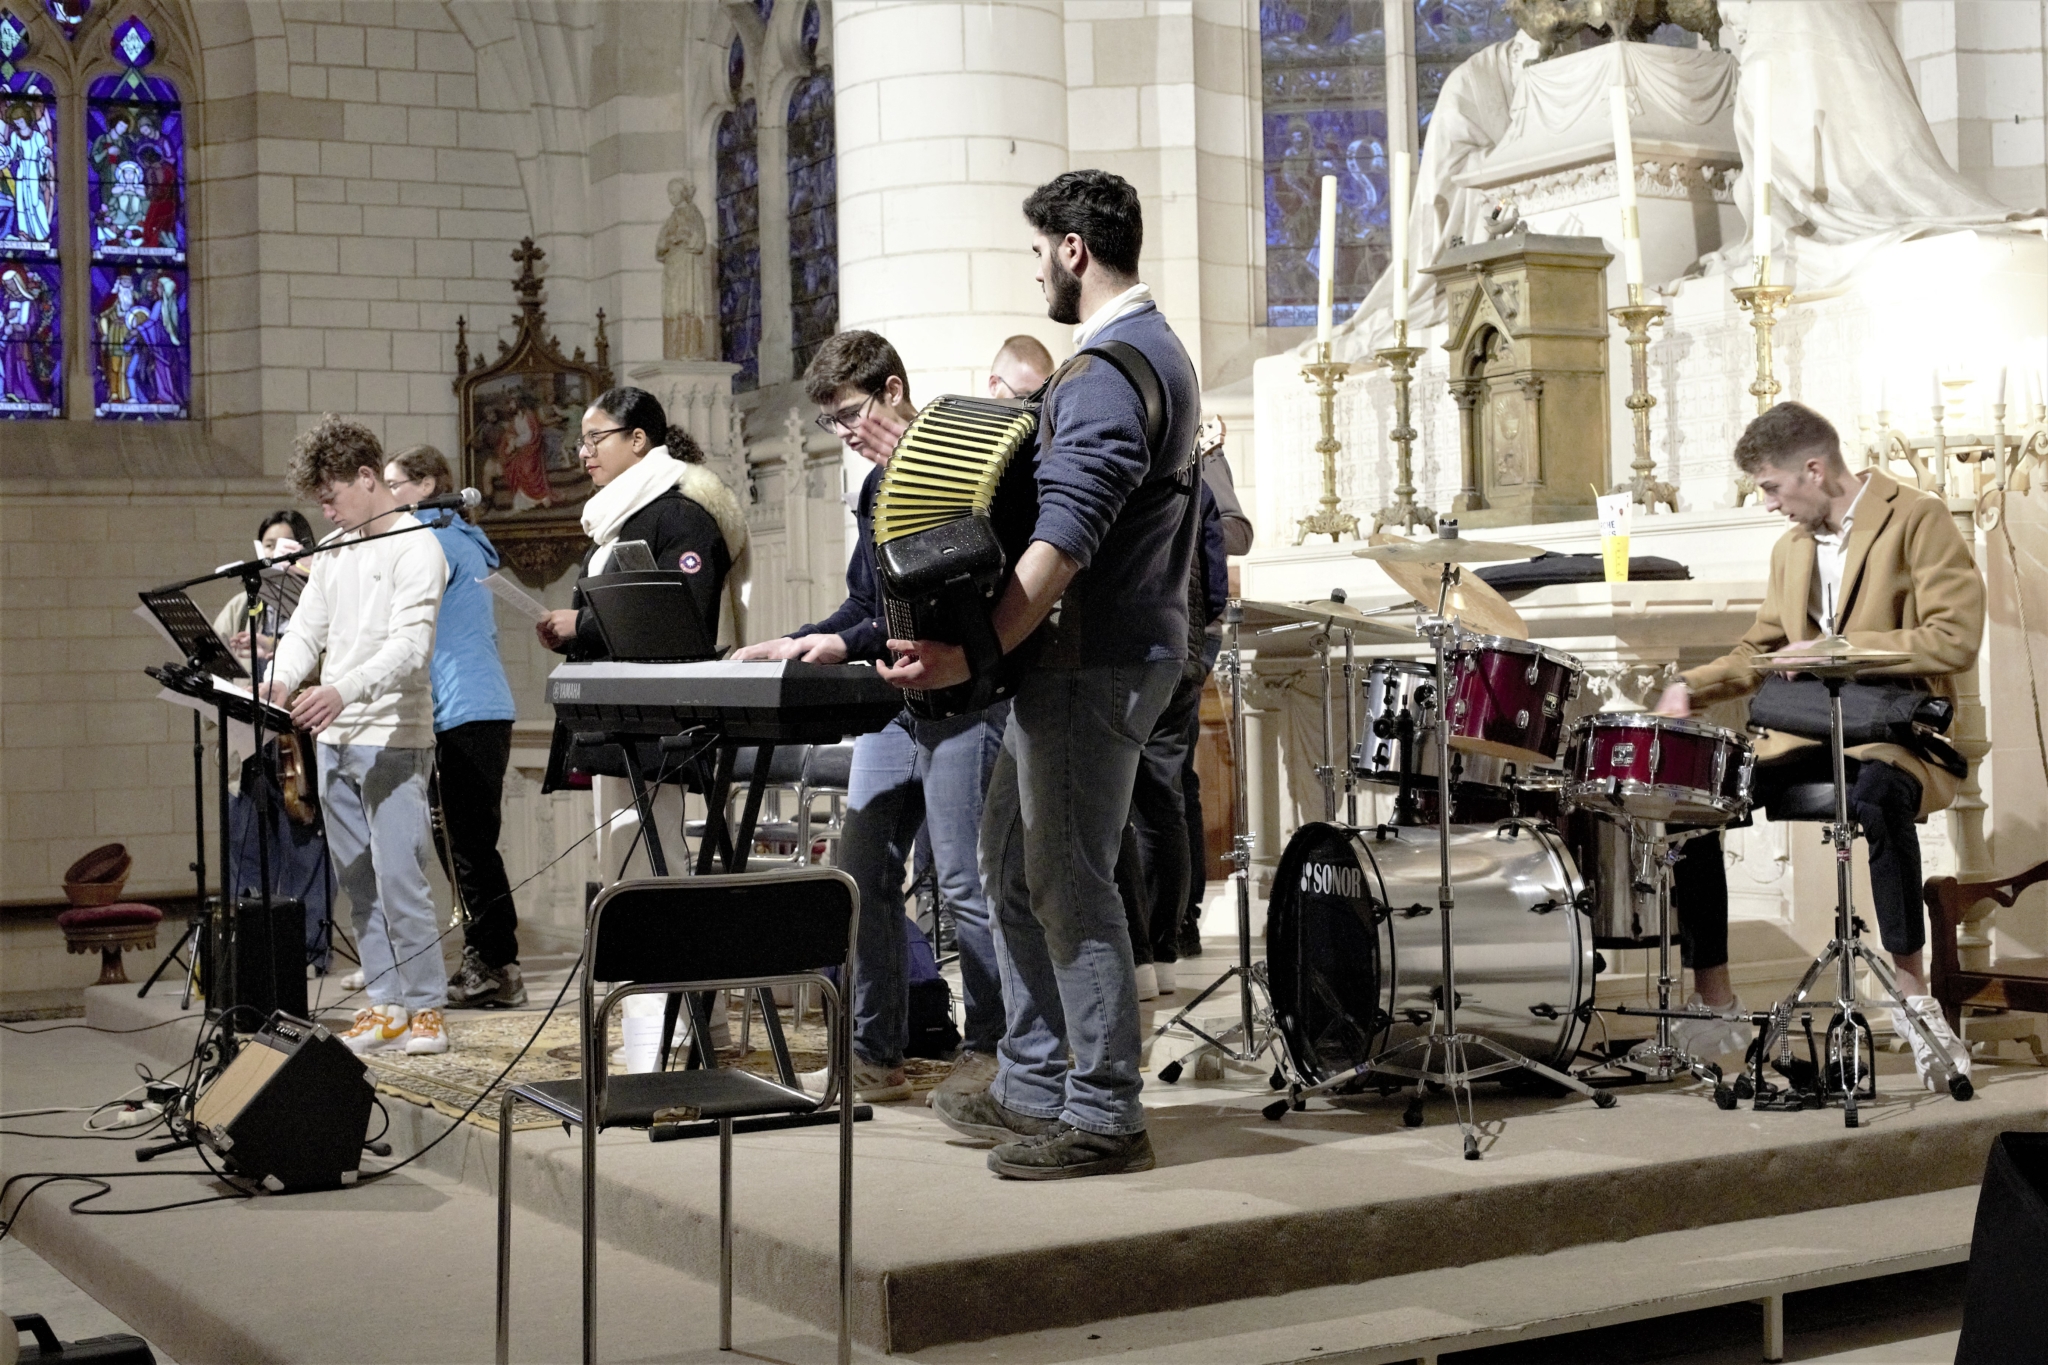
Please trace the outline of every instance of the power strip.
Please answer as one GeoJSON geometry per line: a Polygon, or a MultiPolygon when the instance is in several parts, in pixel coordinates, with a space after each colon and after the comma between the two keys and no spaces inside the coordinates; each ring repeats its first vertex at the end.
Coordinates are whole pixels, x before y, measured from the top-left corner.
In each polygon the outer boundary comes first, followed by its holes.
{"type": "Polygon", "coordinates": [[[105,1129],[111,1130],[140,1126],[155,1122],[163,1113],[163,1106],[153,1101],[146,1101],[125,1107],[113,1113],[110,1121],[100,1125],[105,1129]]]}

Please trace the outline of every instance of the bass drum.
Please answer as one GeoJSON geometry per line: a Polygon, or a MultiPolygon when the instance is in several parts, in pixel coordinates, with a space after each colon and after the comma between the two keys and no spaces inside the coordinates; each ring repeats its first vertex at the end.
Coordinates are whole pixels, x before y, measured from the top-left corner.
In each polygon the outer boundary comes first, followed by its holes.
{"type": "MultiPolygon", "coordinates": [[[[1278,864],[1266,922],[1267,968],[1276,1021],[1301,1076],[1318,1082],[1356,1067],[1388,1047],[1428,1032],[1441,976],[1438,831],[1430,828],[1354,828],[1316,822],[1297,831],[1278,864]]],[[[1578,1051],[1595,977],[1593,936],[1582,905],[1583,882],[1554,828],[1519,820],[1497,827],[1452,827],[1450,855],[1459,1030],[1497,1040],[1536,1062],[1563,1069],[1578,1051]]]]}

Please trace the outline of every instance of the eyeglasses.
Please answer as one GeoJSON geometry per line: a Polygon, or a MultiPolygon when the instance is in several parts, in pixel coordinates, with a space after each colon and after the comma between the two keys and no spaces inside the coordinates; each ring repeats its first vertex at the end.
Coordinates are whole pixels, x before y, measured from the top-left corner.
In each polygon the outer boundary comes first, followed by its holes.
{"type": "Polygon", "coordinates": [[[820,414],[814,419],[819,428],[829,433],[849,432],[879,395],[870,393],[861,403],[849,406],[830,413],[820,414]]]}
{"type": "Polygon", "coordinates": [[[577,449],[579,453],[593,452],[598,444],[610,436],[631,429],[624,426],[585,434],[578,444],[577,449]]]}

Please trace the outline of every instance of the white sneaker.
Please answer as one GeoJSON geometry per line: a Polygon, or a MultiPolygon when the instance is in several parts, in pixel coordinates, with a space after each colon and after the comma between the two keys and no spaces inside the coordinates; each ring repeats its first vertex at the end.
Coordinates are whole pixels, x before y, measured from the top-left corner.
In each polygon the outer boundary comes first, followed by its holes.
{"type": "MultiPolygon", "coordinates": [[[[891,1070],[874,1064],[855,1054],[853,1066],[854,1094],[858,1102],[871,1104],[899,1102],[911,1099],[914,1091],[902,1066],[891,1070]]],[[[830,1069],[821,1070],[799,1074],[800,1083],[807,1093],[823,1096],[830,1069]]]]}
{"type": "MultiPolygon", "coordinates": [[[[1680,1051],[1705,1061],[1716,1061],[1726,1056],[1746,1054],[1754,1030],[1748,1020],[1698,1019],[1673,1021],[1671,1031],[1673,1045],[1680,1051]]],[[[1722,1014],[1743,1012],[1739,996],[1726,1006],[1706,1007],[1699,993],[1693,992],[1685,1001],[1686,1008],[1712,1008],[1722,1014]]]]}
{"type": "Polygon", "coordinates": [[[1175,993],[1177,986],[1176,963],[1155,961],[1153,967],[1158,993],[1162,995],[1175,993]]]}
{"type": "Polygon", "coordinates": [[[1156,999],[1159,994],[1159,987],[1156,970],[1156,964],[1147,963],[1136,966],[1135,979],[1138,1001],[1146,1001],[1156,999]]]}
{"type": "MultiPolygon", "coordinates": [[[[1930,996],[1908,996],[1907,1003],[1952,1060],[1958,1072],[1965,1076],[1970,1074],[1971,1062],[1968,1050],[1950,1029],[1938,1001],[1930,996]]],[[[1890,1011],[1893,1032],[1909,1041],[1920,1079],[1926,1089],[1939,1093],[1946,1091],[1947,1077],[1920,1031],[1911,1027],[1901,1011],[1895,1008],[1890,1011]]]]}
{"type": "Polygon", "coordinates": [[[355,991],[363,989],[366,983],[365,972],[359,968],[343,977],[340,984],[343,989],[349,991],[355,991]]]}
{"type": "Polygon", "coordinates": [[[437,1054],[447,1053],[450,1046],[441,1008],[426,1008],[411,1014],[403,1051],[410,1055],[437,1054]]]}
{"type": "Polygon", "coordinates": [[[368,1007],[355,1012],[352,1027],[341,1035],[341,1039],[350,1050],[358,1055],[404,1047],[408,1038],[410,1017],[406,1008],[395,1003],[368,1007]]]}

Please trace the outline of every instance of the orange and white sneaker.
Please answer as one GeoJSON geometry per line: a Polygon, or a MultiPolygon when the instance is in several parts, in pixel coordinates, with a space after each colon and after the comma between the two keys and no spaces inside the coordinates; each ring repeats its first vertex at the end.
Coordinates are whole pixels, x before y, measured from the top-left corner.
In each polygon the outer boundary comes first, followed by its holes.
{"type": "Polygon", "coordinates": [[[413,1055],[446,1053],[449,1048],[449,1041],[441,1008],[426,1008],[411,1014],[409,1034],[404,1043],[404,1052],[413,1055]]]}
{"type": "Polygon", "coordinates": [[[384,1004],[361,1009],[355,1013],[352,1027],[341,1036],[343,1043],[357,1055],[404,1046],[408,1036],[409,1014],[404,1006],[396,1004],[384,1004]]]}

